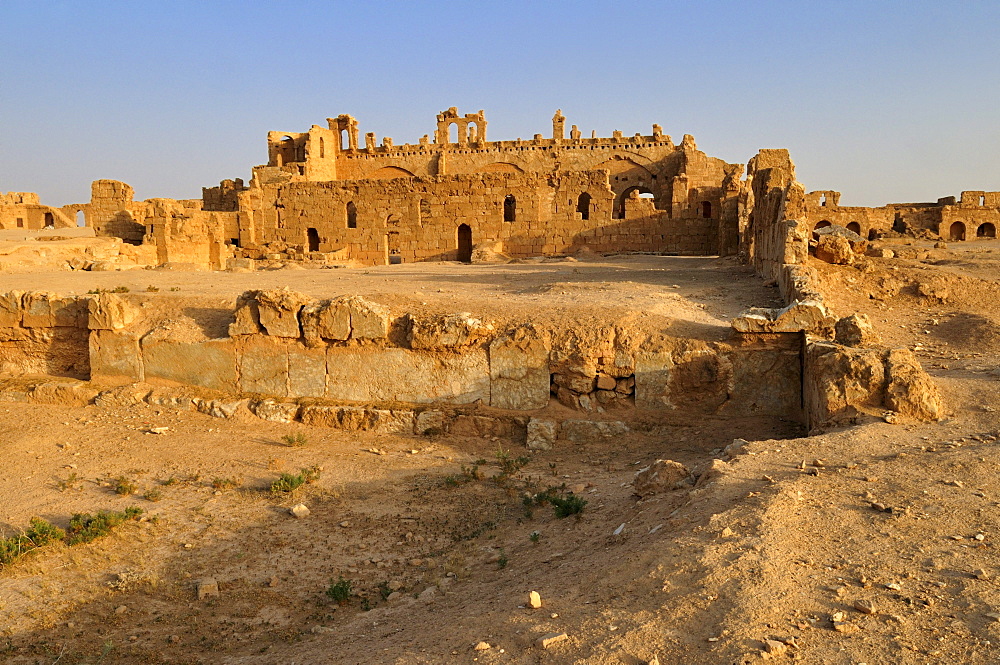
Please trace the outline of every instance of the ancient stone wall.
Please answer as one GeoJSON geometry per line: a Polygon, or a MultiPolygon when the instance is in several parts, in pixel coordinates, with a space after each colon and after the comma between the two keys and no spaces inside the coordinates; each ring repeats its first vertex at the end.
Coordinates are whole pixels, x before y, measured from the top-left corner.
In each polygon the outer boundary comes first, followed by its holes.
{"type": "Polygon", "coordinates": [[[5,194],[0,193],[0,229],[15,229],[38,230],[49,227],[54,228],[67,228],[76,226],[75,220],[66,210],[40,204],[37,193],[21,192],[9,192],[5,194]]]}

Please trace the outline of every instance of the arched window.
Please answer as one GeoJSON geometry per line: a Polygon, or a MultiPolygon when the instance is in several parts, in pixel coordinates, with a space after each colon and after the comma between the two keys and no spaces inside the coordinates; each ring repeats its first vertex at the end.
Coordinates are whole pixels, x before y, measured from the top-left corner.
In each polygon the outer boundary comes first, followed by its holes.
{"type": "Polygon", "coordinates": [[[965,224],[959,221],[955,221],[950,228],[949,239],[953,241],[964,241],[966,237],[966,229],[965,224]]]}
{"type": "Polygon", "coordinates": [[[507,195],[504,200],[503,205],[503,220],[506,222],[516,222],[516,198],[512,195],[507,195]]]}
{"type": "Polygon", "coordinates": [[[996,238],[996,227],[993,223],[987,222],[980,225],[977,229],[976,236],[982,238],[996,238]]]}
{"type": "Polygon", "coordinates": [[[857,222],[851,222],[847,224],[846,228],[851,231],[859,235],[861,234],[861,225],[857,222]]]}
{"type": "Polygon", "coordinates": [[[357,228],[357,210],[356,206],[353,202],[349,202],[346,207],[347,215],[347,228],[357,228]]]}
{"type": "Polygon", "coordinates": [[[712,205],[709,201],[705,201],[701,203],[701,211],[702,217],[708,219],[712,218],[712,205]]]}
{"type": "Polygon", "coordinates": [[[582,220],[589,220],[590,209],[592,197],[586,191],[578,197],[577,212],[581,213],[582,220]]]}

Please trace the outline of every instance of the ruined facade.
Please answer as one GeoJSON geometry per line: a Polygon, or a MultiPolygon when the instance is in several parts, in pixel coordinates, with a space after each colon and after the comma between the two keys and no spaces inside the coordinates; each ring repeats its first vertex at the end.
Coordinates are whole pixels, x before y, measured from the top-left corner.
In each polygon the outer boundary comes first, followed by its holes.
{"type": "Polygon", "coordinates": [[[36,230],[48,228],[65,228],[78,226],[73,216],[85,205],[73,205],[57,208],[41,204],[37,193],[19,192],[0,193],[0,230],[9,229],[17,229],[36,230]]]}

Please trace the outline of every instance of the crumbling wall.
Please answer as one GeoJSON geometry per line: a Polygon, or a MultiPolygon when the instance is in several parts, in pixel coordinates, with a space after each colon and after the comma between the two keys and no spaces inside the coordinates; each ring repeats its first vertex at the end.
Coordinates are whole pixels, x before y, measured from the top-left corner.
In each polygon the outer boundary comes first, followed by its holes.
{"type": "Polygon", "coordinates": [[[0,229],[14,229],[37,230],[48,228],[67,228],[76,226],[75,220],[63,209],[42,205],[37,194],[28,192],[10,192],[0,194],[0,229]]]}
{"type": "Polygon", "coordinates": [[[15,291],[0,295],[0,377],[31,375],[43,375],[78,378],[89,378],[90,369],[89,360],[86,299],[73,297],[60,297],[50,293],[15,291]]]}

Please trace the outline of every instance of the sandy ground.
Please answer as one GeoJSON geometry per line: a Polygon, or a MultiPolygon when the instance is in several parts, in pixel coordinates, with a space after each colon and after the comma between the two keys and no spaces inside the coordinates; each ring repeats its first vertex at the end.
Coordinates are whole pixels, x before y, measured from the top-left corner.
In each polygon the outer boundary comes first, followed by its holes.
{"type": "MultiPolygon", "coordinates": [[[[974,241],[929,251],[924,259],[870,259],[870,271],[815,263],[836,313],[866,312],[887,343],[915,349],[945,395],[950,415],[939,424],[872,423],[799,439],[797,425],[769,420],[707,420],[650,429],[604,445],[566,445],[538,453],[516,474],[496,480],[507,442],[467,438],[376,436],[262,422],[240,422],[143,406],[117,410],[0,404],[0,451],[8,472],[0,477],[0,526],[13,533],[36,514],[64,526],[72,512],[141,505],[148,516],[91,545],[50,547],[0,572],[0,661],[12,663],[645,663],[658,654],[660,663],[993,663],[1000,660],[1000,559],[996,551],[1000,497],[1000,335],[995,246],[974,241]],[[630,484],[636,470],[661,457],[703,469],[736,436],[753,440],[742,455],[708,473],[697,487],[637,500],[630,484]],[[538,491],[563,484],[589,501],[579,517],[557,518],[550,507],[529,500],[538,491]],[[320,480],[291,496],[272,496],[267,487],[281,472],[322,466],[320,480]],[[351,600],[340,606],[324,593],[340,577],[351,582],[351,600]],[[219,597],[197,600],[196,583],[207,576],[219,581],[219,597]],[[111,482],[122,475],[137,484],[136,495],[118,496],[111,482]],[[547,632],[566,633],[567,639],[543,650],[533,642],[547,632]],[[311,508],[309,517],[294,520],[286,509],[301,500],[311,508]],[[122,590],[108,585],[127,571],[137,578],[122,590]],[[289,447],[282,436],[303,433],[306,445],[289,447]],[[526,607],[531,590],[541,593],[542,609],[526,607]],[[164,434],[145,434],[151,426],[171,428],[164,434]],[[480,474],[462,473],[481,459],[480,474]]],[[[666,325],[721,327],[739,304],[767,304],[774,296],[737,265],[723,260],[631,257],[610,261],[492,266],[434,266],[420,279],[397,266],[361,271],[284,271],[246,274],[66,273],[34,275],[54,292],[80,278],[76,288],[163,285],[157,296],[230,299],[241,290],[291,279],[289,287],[322,296],[364,287],[400,306],[428,301],[428,307],[504,315],[507,310],[577,318],[633,309],[622,295],[635,295],[640,307],[651,307],[668,287],[678,283],[689,301],[663,317],[666,325]],[[576,284],[539,292],[545,284],[576,284]]]]}

